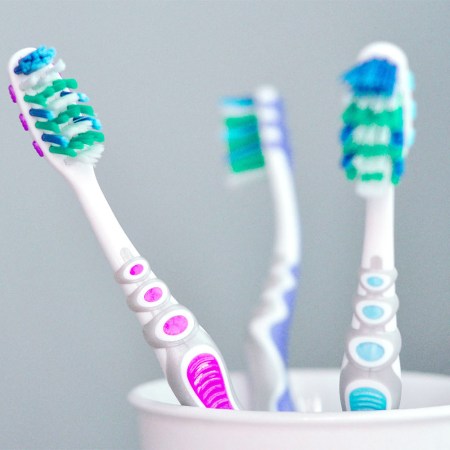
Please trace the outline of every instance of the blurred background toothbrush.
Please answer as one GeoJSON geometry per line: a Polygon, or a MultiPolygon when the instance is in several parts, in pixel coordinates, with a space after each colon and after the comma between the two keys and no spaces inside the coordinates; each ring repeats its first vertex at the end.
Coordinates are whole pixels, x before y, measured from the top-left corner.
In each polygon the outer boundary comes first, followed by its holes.
{"type": "Polygon", "coordinates": [[[233,178],[260,172],[264,169],[268,175],[275,212],[275,239],[272,264],[267,282],[248,328],[247,355],[251,408],[257,410],[268,410],[291,411],[295,410],[295,405],[290,392],[287,368],[288,364],[288,340],[298,283],[300,267],[300,223],[292,169],[291,150],[289,146],[285,120],[285,113],[282,98],[273,87],[266,86],[258,89],[253,97],[227,98],[222,101],[226,137],[229,153],[228,157],[233,178]]]}
{"type": "Polygon", "coordinates": [[[74,190],[101,246],[115,274],[115,278],[125,293],[130,309],[134,311],[143,328],[145,339],[154,350],[170,386],[181,404],[220,409],[239,409],[222,356],[214,343],[190,311],[175,300],[164,282],[156,278],[147,261],[139,254],[122,229],[106,200],[98,184],[94,171],[94,166],[103,152],[104,135],[100,132],[101,125],[92,107],[86,104],[89,99],[83,94],[75,91],[77,84],[75,79],[62,78],[60,74],[66,67],[62,61],[53,63],[55,52],[52,48],[41,47],[37,49],[29,48],[17,52],[11,59],[8,66],[11,82],[9,90],[12,101],[18,104],[21,112],[19,118],[24,129],[32,133],[34,150],[62,174],[74,190]]]}
{"type": "Polygon", "coordinates": [[[395,288],[397,274],[394,263],[394,186],[399,182],[404,170],[404,160],[414,139],[413,121],[415,105],[412,100],[413,83],[406,56],[399,48],[389,43],[379,42],[368,46],[361,51],[357,65],[343,75],[343,79],[350,89],[348,105],[343,114],[344,126],[341,133],[343,152],[342,164],[348,179],[355,182],[357,194],[366,199],[366,222],[359,285],[353,304],[353,316],[351,328],[347,338],[340,379],[340,393],[342,408],[346,410],[385,410],[399,407],[402,387],[399,354],[401,346],[401,337],[397,328],[396,315],[399,304],[395,288]]]}

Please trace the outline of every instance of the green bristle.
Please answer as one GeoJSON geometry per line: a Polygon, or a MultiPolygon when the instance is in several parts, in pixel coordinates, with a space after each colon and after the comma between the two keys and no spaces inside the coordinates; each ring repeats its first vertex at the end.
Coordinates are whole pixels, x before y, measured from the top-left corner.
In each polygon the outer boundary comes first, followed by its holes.
{"type": "Polygon", "coordinates": [[[72,78],[73,79],[60,79],[53,81],[52,85],[56,92],[63,91],[61,90],[68,89],[76,89],[78,88],[78,84],[76,80],[72,78]]]}
{"type": "Polygon", "coordinates": [[[104,134],[99,132],[93,131],[86,131],[88,132],[82,133],[71,139],[70,144],[69,142],[69,147],[75,149],[82,149],[86,145],[90,146],[94,144],[94,142],[104,142],[104,134]]]}
{"type": "Polygon", "coordinates": [[[91,116],[95,115],[93,107],[89,105],[77,105],[79,108],[81,114],[89,115],[91,116]]]}
{"type": "Polygon", "coordinates": [[[51,121],[37,121],[35,125],[37,129],[39,129],[47,131],[51,131],[56,134],[60,134],[60,129],[58,125],[55,122],[51,121]]]}
{"type": "Polygon", "coordinates": [[[352,142],[345,144],[343,148],[343,154],[357,154],[366,157],[388,156],[395,160],[400,157],[403,149],[389,145],[378,144],[372,145],[364,145],[352,142]]]}
{"type": "Polygon", "coordinates": [[[403,111],[401,107],[399,107],[391,111],[386,110],[380,112],[376,112],[369,108],[360,109],[355,102],[352,102],[343,113],[342,118],[345,124],[354,125],[370,125],[387,126],[392,129],[402,129],[403,125],[403,111]]]}
{"type": "Polygon", "coordinates": [[[354,180],[356,177],[358,172],[357,171],[356,167],[352,164],[345,169],[347,179],[350,180],[354,180]]]}
{"type": "Polygon", "coordinates": [[[69,105],[67,109],[59,114],[53,121],[57,124],[63,124],[67,122],[71,119],[79,116],[80,114],[80,109],[79,105],[69,105]]]}
{"type": "Polygon", "coordinates": [[[264,167],[265,163],[263,156],[262,155],[256,155],[231,163],[232,172],[239,173],[246,171],[260,168],[264,167]]]}
{"type": "Polygon", "coordinates": [[[384,177],[383,173],[381,172],[374,172],[372,173],[363,173],[361,176],[361,180],[364,181],[381,181],[384,177]]]}
{"type": "Polygon", "coordinates": [[[232,152],[241,148],[245,146],[251,145],[252,143],[259,142],[259,137],[258,133],[252,133],[252,134],[241,136],[243,137],[232,138],[234,139],[228,139],[228,147],[230,152],[232,152]]]}
{"type": "Polygon", "coordinates": [[[228,116],[224,118],[224,122],[226,130],[226,137],[229,154],[229,162],[232,172],[236,173],[240,173],[264,167],[265,163],[258,131],[258,124],[256,115],[250,112],[243,115],[238,115],[228,116]]]}
{"type": "Polygon", "coordinates": [[[249,125],[257,125],[257,119],[256,115],[252,114],[247,115],[235,117],[229,117],[224,120],[225,125],[229,128],[234,128],[240,126],[249,125]]]}
{"type": "MultiPolygon", "coordinates": [[[[43,93],[32,96],[30,95],[25,95],[24,97],[24,101],[30,103],[39,105],[43,107],[47,106],[47,98],[43,93]]],[[[47,96],[49,96],[54,95],[54,91],[50,86],[49,91],[53,91],[53,93],[47,96]]]]}
{"type": "Polygon", "coordinates": [[[400,176],[396,174],[392,174],[391,178],[391,182],[395,185],[399,184],[400,178],[400,176]]]}
{"type": "Polygon", "coordinates": [[[65,89],[75,89],[79,86],[75,79],[60,79],[53,81],[52,86],[49,86],[39,93],[35,95],[25,95],[24,100],[29,103],[37,104],[43,107],[46,107],[48,98],[65,89]]]}
{"type": "Polygon", "coordinates": [[[72,149],[68,147],[64,148],[64,147],[57,146],[53,146],[53,145],[49,147],[49,150],[51,153],[63,155],[72,157],[76,157],[77,155],[77,153],[72,149]]]}

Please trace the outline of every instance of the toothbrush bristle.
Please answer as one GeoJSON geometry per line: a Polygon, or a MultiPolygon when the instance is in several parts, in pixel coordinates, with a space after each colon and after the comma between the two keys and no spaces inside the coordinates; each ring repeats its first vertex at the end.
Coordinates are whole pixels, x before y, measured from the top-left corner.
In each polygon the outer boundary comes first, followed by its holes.
{"type": "Polygon", "coordinates": [[[14,70],[15,74],[22,77],[19,84],[20,88],[23,92],[23,99],[29,107],[28,113],[35,121],[34,127],[42,132],[41,139],[49,145],[48,149],[49,153],[65,156],[68,162],[73,158],[73,162],[78,161],[94,165],[100,157],[103,151],[104,134],[100,132],[102,127],[91,105],[85,104],[90,100],[85,94],[75,91],[78,87],[77,81],[72,78],[61,78],[60,73],[66,68],[62,61],[53,62],[56,53],[54,49],[41,46],[19,60],[14,70]]]}
{"type": "Polygon", "coordinates": [[[28,75],[46,66],[51,63],[56,53],[53,48],[46,48],[45,46],[41,46],[34,51],[19,60],[17,65],[13,71],[17,74],[21,74],[28,75]]]}
{"type": "Polygon", "coordinates": [[[224,139],[227,143],[228,151],[228,159],[231,169],[235,173],[239,173],[262,168],[265,164],[264,157],[262,151],[254,102],[252,98],[246,97],[235,97],[223,99],[221,106],[224,118],[225,134],[224,139]]]}
{"type": "Polygon", "coordinates": [[[365,60],[345,73],[342,78],[350,89],[350,100],[342,116],[343,122],[340,138],[343,148],[341,164],[346,173],[348,179],[356,181],[358,193],[364,196],[378,195],[390,184],[398,184],[404,172],[404,161],[414,138],[412,123],[414,106],[411,95],[411,87],[402,71],[410,71],[407,67],[402,67],[392,59],[377,56],[365,60]]]}
{"type": "Polygon", "coordinates": [[[355,96],[378,95],[390,97],[392,95],[396,79],[397,67],[385,59],[371,59],[360,64],[350,70],[343,75],[343,80],[349,84],[355,96]]]}

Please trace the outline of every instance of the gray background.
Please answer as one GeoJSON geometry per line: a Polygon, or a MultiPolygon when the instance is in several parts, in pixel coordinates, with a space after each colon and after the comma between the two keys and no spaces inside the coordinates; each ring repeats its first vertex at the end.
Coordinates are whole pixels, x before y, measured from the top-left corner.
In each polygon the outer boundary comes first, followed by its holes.
{"type": "MultiPolygon", "coordinates": [[[[247,318],[258,297],[269,264],[273,226],[272,211],[267,182],[261,181],[236,191],[227,190],[217,102],[224,94],[247,93],[261,83],[275,83],[285,96],[296,162],[295,173],[302,215],[304,272],[292,337],[291,365],[302,367],[334,367],[340,365],[345,334],[351,318],[350,302],[356,287],[363,227],[363,204],[338,168],[340,149],[337,141],[343,93],[337,76],[352,64],[360,48],[374,40],[389,40],[404,48],[417,77],[417,140],[409,158],[406,177],[397,191],[396,229],[398,289],[401,304],[399,323],[403,337],[402,368],[450,374],[450,263],[449,246],[450,202],[449,198],[450,162],[450,2],[380,2],[131,2],[4,2],[0,3],[1,37],[0,60],[5,66],[10,56],[20,48],[45,44],[55,47],[68,66],[67,75],[77,77],[82,91],[88,93],[105,127],[108,148],[97,169],[98,178],[114,211],[141,254],[147,257],[158,276],[167,282],[178,299],[193,310],[220,347],[231,369],[245,368],[242,344],[247,318]]],[[[8,101],[6,71],[0,71],[0,126],[3,155],[0,179],[1,243],[0,449],[134,449],[138,446],[134,412],[125,397],[134,385],[162,376],[155,358],[143,340],[140,327],[126,305],[121,292],[67,183],[43,160],[38,159],[17,119],[18,109],[8,101]]]]}

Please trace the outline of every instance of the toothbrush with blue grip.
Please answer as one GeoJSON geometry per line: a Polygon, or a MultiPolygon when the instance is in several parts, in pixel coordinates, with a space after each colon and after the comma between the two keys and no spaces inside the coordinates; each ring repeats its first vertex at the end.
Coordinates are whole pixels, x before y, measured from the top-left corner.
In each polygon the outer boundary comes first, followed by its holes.
{"type": "Polygon", "coordinates": [[[143,328],[145,339],[153,349],[171,388],[181,404],[186,405],[219,409],[240,409],[234,393],[223,358],[214,342],[197,321],[193,313],[176,301],[166,284],[155,276],[148,263],[137,251],[121,227],[99,187],[94,170],[95,165],[102,155],[104,137],[101,124],[91,106],[87,105],[87,96],[75,91],[78,83],[73,79],[63,79],[60,74],[66,68],[62,61],[54,62],[55,52],[52,48],[41,47],[22,49],[11,58],[8,69],[11,81],[9,91],[12,101],[18,105],[21,112],[19,117],[23,128],[32,134],[34,148],[39,156],[47,160],[72,186],[102,248],[127,299],[128,306],[136,315],[143,328]]]}
{"type": "Polygon", "coordinates": [[[414,139],[413,121],[415,104],[412,99],[412,78],[406,56],[399,48],[389,43],[379,42],[370,45],[363,49],[359,56],[357,65],[343,75],[343,79],[350,89],[350,98],[346,109],[343,114],[344,127],[341,134],[343,149],[342,165],[348,178],[355,183],[356,192],[366,200],[366,219],[362,259],[358,290],[353,302],[353,316],[351,328],[347,337],[346,346],[340,377],[340,396],[343,409],[355,411],[396,409],[400,405],[402,386],[399,354],[401,347],[401,337],[397,325],[396,315],[399,303],[395,288],[397,273],[394,262],[394,187],[399,182],[404,170],[404,162],[414,139]]]}
{"type": "Polygon", "coordinates": [[[222,108],[225,117],[226,139],[228,144],[230,165],[235,177],[265,169],[269,180],[275,212],[275,237],[272,267],[260,301],[249,323],[247,345],[247,355],[251,408],[257,410],[294,411],[296,408],[290,392],[287,367],[288,363],[288,338],[299,280],[300,264],[300,223],[292,167],[291,150],[289,146],[285,120],[285,113],[282,99],[274,88],[269,86],[258,89],[253,97],[228,98],[223,101],[222,108]]]}

